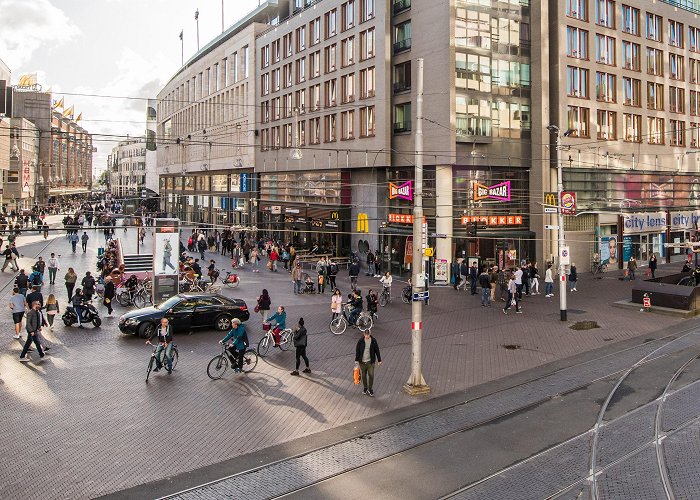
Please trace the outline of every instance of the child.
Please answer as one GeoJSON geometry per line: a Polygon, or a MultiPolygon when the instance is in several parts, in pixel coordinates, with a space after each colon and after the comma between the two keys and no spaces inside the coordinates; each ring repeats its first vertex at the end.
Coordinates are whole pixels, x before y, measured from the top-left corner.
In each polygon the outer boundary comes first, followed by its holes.
{"type": "Polygon", "coordinates": [[[59,306],[56,298],[54,294],[50,294],[48,297],[45,308],[48,319],[49,326],[51,331],[53,331],[53,326],[54,320],[56,315],[60,313],[59,306]]]}

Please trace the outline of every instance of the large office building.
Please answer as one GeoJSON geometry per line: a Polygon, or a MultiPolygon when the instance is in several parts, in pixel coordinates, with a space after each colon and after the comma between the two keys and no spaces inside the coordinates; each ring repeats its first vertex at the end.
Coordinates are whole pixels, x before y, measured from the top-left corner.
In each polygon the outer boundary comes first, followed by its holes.
{"type": "Polygon", "coordinates": [[[170,213],[213,223],[238,221],[306,247],[315,245],[348,253],[377,249],[393,273],[409,270],[416,124],[417,60],[424,60],[424,201],[429,245],[435,247],[438,262],[478,256],[482,261],[510,267],[525,259],[543,261],[556,258],[556,232],[544,228],[556,224],[555,216],[544,212],[545,194],[557,191],[557,166],[563,166],[564,189],[576,193],[578,214],[564,217],[568,243],[580,269],[586,269],[596,255],[620,265],[632,255],[645,260],[652,253],[671,259],[663,243],[689,240],[700,214],[700,154],[696,154],[699,117],[700,39],[697,7],[688,1],[626,2],[601,1],[443,0],[413,3],[409,0],[267,1],[196,54],[159,94],[159,170],[170,213]],[[247,198],[232,188],[247,174],[247,198]],[[249,213],[249,218],[233,217],[232,208],[249,213]]]}
{"type": "Polygon", "coordinates": [[[146,188],[146,139],[141,139],[129,139],[120,142],[112,149],[112,153],[109,157],[109,181],[110,191],[115,197],[122,198],[141,198],[141,191],[146,188]]]}

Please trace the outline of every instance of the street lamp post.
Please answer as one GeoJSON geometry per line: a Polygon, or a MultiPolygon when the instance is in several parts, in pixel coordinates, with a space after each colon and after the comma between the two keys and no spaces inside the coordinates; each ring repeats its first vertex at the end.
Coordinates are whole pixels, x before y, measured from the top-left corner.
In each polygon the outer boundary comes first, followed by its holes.
{"type": "Polygon", "coordinates": [[[546,128],[555,136],[555,157],[557,165],[557,191],[558,195],[557,199],[558,227],[558,262],[560,289],[560,321],[567,321],[567,292],[565,268],[562,259],[562,249],[564,246],[565,233],[564,235],[564,222],[561,203],[563,188],[563,174],[561,162],[559,160],[560,139],[559,132],[559,128],[555,125],[551,125],[546,128]]]}

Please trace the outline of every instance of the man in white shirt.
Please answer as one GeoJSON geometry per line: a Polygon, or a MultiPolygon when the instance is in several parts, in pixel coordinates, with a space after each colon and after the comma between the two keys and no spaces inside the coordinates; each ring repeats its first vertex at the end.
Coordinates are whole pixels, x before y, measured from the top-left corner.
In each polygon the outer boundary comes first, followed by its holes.
{"type": "Polygon", "coordinates": [[[56,258],[55,253],[51,253],[51,257],[48,259],[47,265],[49,272],[49,276],[50,284],[55,284],[55,279],[57,272],[60,268],[58,259],[56,258]]]}
{"type": "Polygon", "coordinates": [[[514,276],[516,288],[516,291],[518,300],[522,300],[522,292],[523,284],[522,280],[523,276],[523,272],[520,268],[515,271],[514,276]]]}

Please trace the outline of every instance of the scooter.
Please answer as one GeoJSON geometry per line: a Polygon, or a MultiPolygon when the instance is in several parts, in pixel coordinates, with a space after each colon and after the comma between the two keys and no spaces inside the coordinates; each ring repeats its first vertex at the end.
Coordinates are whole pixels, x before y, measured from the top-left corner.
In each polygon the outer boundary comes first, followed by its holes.
{"type": "MultiPolygon", "coordinates": [[[[96,327],[100,326],[102,322],[97,310],[91,302],[87,302],[82,305],[82,317],[81,322],[82,324],[91,323],[96,327]]],[[[68,306],[62,317],[65,326],[71,326],[77,322],[77,316],[73,307],[74,306],[68,306]]]]}

